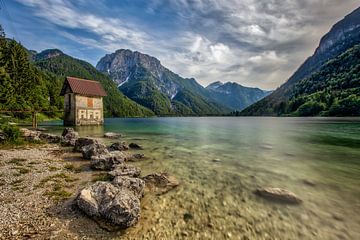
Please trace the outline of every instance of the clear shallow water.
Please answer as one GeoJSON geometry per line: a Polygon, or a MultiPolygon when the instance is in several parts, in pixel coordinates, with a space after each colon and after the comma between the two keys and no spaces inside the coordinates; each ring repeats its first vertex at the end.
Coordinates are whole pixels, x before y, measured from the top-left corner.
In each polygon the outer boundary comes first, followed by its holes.
{"type": "MultiPolygon", "coordinates": [[[[101,137],[104,132],[112,131],[124,133],[124,141],[138,143],[144,146],[144,153],[149,159],[135,164],[143,168],[143,175],[157,171],[166,171],[176,176],[182,183],[178,189],[160,197],[145,197],[143,204],[142,218],[139,224],[124,233],[129,238],[159,238],[172,239],[176,238],[201,239],[360,239],[360,118],[351,118],[150,118],[146,119],[106,119],[104,127],[82,127],[76,128],[82,136],[101,137]],[[305,202],[298,206],[290,206],[271,202],[261,199],[252,193],[257,187],[283,187],[297,194],[305,202]],[[312,182],[314,186],[305,183],[304,181],[312,182]]],[[[62,127],[50,122],[49,128],[54,132],[61,132],[62,127]]]]}

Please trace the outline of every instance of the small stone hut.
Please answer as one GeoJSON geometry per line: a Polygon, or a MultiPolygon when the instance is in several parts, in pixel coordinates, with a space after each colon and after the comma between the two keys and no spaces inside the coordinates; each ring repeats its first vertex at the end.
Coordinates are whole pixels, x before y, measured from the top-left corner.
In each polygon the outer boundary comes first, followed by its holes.
{"type": "Polygon", "coordinates": [[[103,115],[103,97],[107,95],[100,83],[97,81],[83,79],[72,77],[66,77],[60,95],[64,97],[64,125],[99,125],[103,124],[104,120],[103,115]]]}

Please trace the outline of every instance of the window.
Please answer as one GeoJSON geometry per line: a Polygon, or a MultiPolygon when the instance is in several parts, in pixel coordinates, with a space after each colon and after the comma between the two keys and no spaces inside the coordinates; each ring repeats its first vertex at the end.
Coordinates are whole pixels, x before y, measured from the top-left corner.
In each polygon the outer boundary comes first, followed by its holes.
{"type": "Polygon", "coordinates": [[[87,107],[92,108],[93,108],[93,98],[87,98],[87,107]]]}

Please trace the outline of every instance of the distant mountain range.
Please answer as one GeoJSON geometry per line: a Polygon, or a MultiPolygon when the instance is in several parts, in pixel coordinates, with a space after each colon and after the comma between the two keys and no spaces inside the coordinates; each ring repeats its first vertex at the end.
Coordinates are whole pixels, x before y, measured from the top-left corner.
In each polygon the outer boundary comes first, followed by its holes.
{"type": "Polygon", "coordinates": [[[241,115],[276,115],[309,116],[321,115],[328,116],[337,116],[360,115],[360,58],[359,54],[360,34],[360,7],[333,26],[331,30],[322,38],[318,47],[312,56],[308,58],[290,78],[287,82],[267,97],[244,110],[241,115]]]}
{"type": "Polygon", "coordinates": [[[217,89],[213,88],[203,88],[194,78],[183,78],[161,65],[159,60],[151,56],[138,52],[125,49],[121,49],[111,54],[108,54],[101,58],[96,67],[100,71],[110,76],[124,94],[136,102],[150,109],[159,115],[214,115],[227,114],[231,111],[240,110],[252,104],[268,94],[268,92],[259,89],[249,88],[233,83],[227,83],[221,86],[217,89]]]}
{"type": "Polygon", "coordinates": [[[262,90],[258,88],[253,88],[245,87],[234,82],[222,83],[218,81],[207,86],[206,89],[209,91],[212,98],[221,104],[230,108],[234,111],[239,111],[243,109],[260,100],[270,94],[273,91],[268,91],[262,90]]]}

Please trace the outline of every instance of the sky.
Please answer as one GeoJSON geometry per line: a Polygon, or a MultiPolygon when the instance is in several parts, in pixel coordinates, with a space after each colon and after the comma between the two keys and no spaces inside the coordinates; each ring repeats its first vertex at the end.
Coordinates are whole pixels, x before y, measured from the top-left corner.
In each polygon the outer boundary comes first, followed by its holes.
{"type": "Polygon", "coordinates": [[[88,61],[95,66],[101,57],[122,48],[145,53],[158,58],[164,66],[183,77],[194,78],[205,87],[214,81],[229,82],[236,82],[242,85],[270,90],[276,88],[286,81],[305,59],[314,52],[322,36],[328,32],[332,26],[346,15],[360,6],[360,0],[99,0],[93,1],[81,0],[1,0],[0,22],[5,29],[7,36],[16,39],[29,49],[40,51],[50,48],[57,48],[74,57],[88,61]]]}

